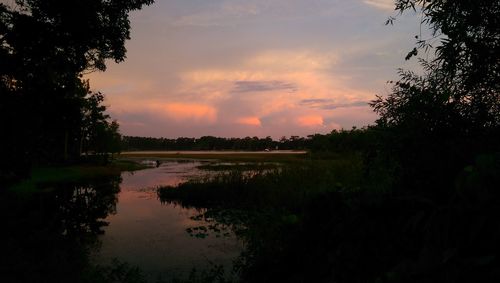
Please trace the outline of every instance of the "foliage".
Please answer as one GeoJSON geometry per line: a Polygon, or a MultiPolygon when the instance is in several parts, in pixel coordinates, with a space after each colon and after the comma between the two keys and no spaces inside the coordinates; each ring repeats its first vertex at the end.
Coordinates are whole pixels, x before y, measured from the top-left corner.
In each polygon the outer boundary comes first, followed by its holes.
{"type": "MultiPolygon", "coordinates": [[[[209,270],[201,270],[193,269],[190,273],[187,279],[175,278],[169,282],[174,283],[229,283],[238,282],[238,280],[228,275],[224,269],[223,266],[212,264],[209,270]]],[[[161,281],[157,283],[162,283],[161,281]]]]}
{"type": "Polygon", "coordinates": [[[309,150],[317,152],[323,152],[328,151],[332,152],[361,151],[373,141],[373,131],[369,128],[363,128],[359,129],[354,127],[350,130],[334,130],[330,133],[326,134],[318,134],[310,135],[306,137],[292,136],[288,138],[284,136],[278,140],[274,140],[270,137],[260,138],[256,137],[234,138],[227,138],[208,136],[197,138],[180,137],[175,139],[146,137],[123,136],[121,146],[123,150],[131,151],[140,150],[243,150],[252,151],[273,150],[277,149],[282,150],[309,150]]]}
{"type": "Polygon", "coordinates": [[[145,277],[139,268],[131,266],[124,262],[115,259],[108,265],[104,265],[90,266],[83,276],[83,282],[96,283],[146,283],[147,281],[145,277]]]}
{"type": "Polygon", "coordinates": [[[110,116],[105,113],[107,107],[101,104],[104,102],[104,95],[99,92],[91,92],[88,82],[86,82],[87,96],[81,109],[82,121],[79,153],[82,154],[88,155],[89,151],[93,154],[99,155],[100,154],[116,153],[120,151],[121,136],[119,132],[119,125],[116,120],[109,121],[110,116]]]}
{"type": "MultiPolygon", "coordinates": [[[[447,129],[446,135],[475,135],[486,134],[500,126],[500,94],[499,90],[500,72],[500,31],[498,27],[500,23],[500,2],[485,0],[478,1],[464,0],[455,1],[433,0],[397,0],[395,8],[402,13],[408,9],[419,10],[422,15],[422,25],[429,25],[434,35],[432,39],[417,38],[417,46],[426,50],[432,50],[431,40],[440,39],[440,44],[434,48],[435,56],[431,61],[419,59],[425,71],[424,76],[417,76],[411,72],[401,71],[401,79],[395,85],[393,91],[387,99],[378,98],[373,104],[375,109],[381,116],[380,124],[396,126],[419,119],[420,124],[431,132],[440,132],[447,129]]],[[[413,51],[408,54],[412,56],[417,54],[413,51]]]]}
{"type": "MultiPolygon", "coordinates": [[[[276,282],[288,279],[288,277],[276,278],[270,277],[270,272],[282,262],[284,267],[286,261],[282,253],[291,239],[297,237],[309,204],[314,199],[328,192],[353,192],[359,190],[362,171],[359,157],[350,155],[334,160],[297,161],[269,171],[232,171],[218,174],[210,178],[194,180],[181,184],[177,187],[164,187],[157,190],[161,201],[177,203],[187,207],[210,208],[199,217],[212,224],[205,227],[193,227],[187,230],[195,236],[204,237],[208,232],[223,236],[229,227],[246,242],[246,250],[236,263],[236,271],[241,282],[276,282]]],[[[288,274],[298,275],[291,269],[288,274]]]]}
{"type": "Polygon", "coordinates": [[[258,162],[238,163],[240,162],[232,163],[225,163],[221,164],[217,162],[211,162],[213,163],[203,164],[197,167],[198,169],[210,171],[232,171],[236,170],[249,171],[259,171],[280,168],[280,163],[264,162],[258,162]]]}
{"type": "Polygon", "coordinates": [[[33,168],[30,178],[20,181],[9,186],[8,188],[11,192],[22,193],[37,193],[44,184],[51,183],[63,183],[81,181],[98,177],[114,176],[124,171],[134,171],[146,168],[144,165],[131,161],[118,160],[114,160],[105,166],[97,165],[93,162],[90,164],[83,164],[59,167],[43,167],[33,168]]]}
{"type": "Polygon", "coordinates": [[[455,179],[463,168],[471,164],[476,156],[499,151],[500,131],[500,32],[498,28],[500,20],[500,1],[477,1],[463,0],[455,1],[433,0],[397,0],[395,9],[402,13],[408,10],[420,11],[422,18],[422,25],[428,25],[432,31],[434,38],[426,39],[417,36],[417,47],[408,54],[407,59],[417,55],[419,50],[434,51],[434,55],[431,60],[419,59],[424,72],[421,76],[409,71],[400,70],[400,80],[396,82],[391,93],[385,98],[380,96],[371,104],[380,117],[377,122],[378,128],[387,133],[381,149],[386,156],[391,156],[394,162],[399,164],[399,170],[394,171],[399,181],[399,187],[423,191],[427,190],[426,194],[437,194],[441,197],[450,196],[455,179]],[[439,41],[438,45],[434,47],[434,41],[439,41]]]}
{"type": "MultiPolygon", "coordinates": [[[[82,0],[69,2],[61,0],[17,0],[7,4],[0,4],[0,93],[2,100],[0,107],[1,130],[5,138],[0,152],[7,162],[1,167],[0,182],[26,176],[32,164],[47,164],[78,159],[84,140],[93,140],[88,136],[104,136],[100,141],[112,139],[112,148],[116,151],[117,124],[104,124],[102,117],[93,122],[88,120],[97,116],[85,116],[88,111],[102,114],[104,110],[95,104],[102,104],[102,94],[90,94],[88,83],[82,80],[82,74],[96,70],[105,70],[105,60],[112,59],[119,62],[124,60],[126,51],[124,46],[125,40],[130,39],[130,23],[128,19],[129,12],[140,9],[144,5],[152,4],[153,0],[130,0],[126,1],[82,0]],[[90,134],[87,129],[93,127],[94,133],[90,134]]],[[[90,141],[95,143],[94,151],[110,150],[96,141],[90,141]]]]}
{"type": "Polygon", "coordinates": [[[270,137],[260,138],[256,137],[234,138],[226,138],[210,136],[203,136],[199,138],[193,138],[181,137],[174,139],[162,138],[144,137],[124,136],[122,140],[122,148],[125,150],[240,150],[257,151],[281,149],[283,150],[298,149],[305,149],[307,146],[307,139],[294,136],[289,138],[283,137],[278,141],[274,140],[270,137]]]}
{"type": "MultiPolygon", "coordinates": [[[[450,1],[440,0],[397,0],[395,8],[401,12],[411,9],[420,9],[422,16],[422,24],[428,24],[436,38],[440,37],[440,43],[435,49],[435,58],[430,63],[434,68],[432,73],[442,73],[439,84],[442,90],[449,89],[448,100],[459,113],[469,119],[473,126],[481,128],[495,126],[500,124],[498,83],[500,72],[500,40],[498,27],[499,23],[500,1],[481,0],[477,1],[467,0],[450,1]]],[[[429,40],[420,38],[417,43],[421,47],[431,47],[429,40]]]]}
{"type": "Polygon", "coordinates": [[[372,190],[371,182],[379,182],[373,179],[362,181],[362,167],[352,159],[330,161],[320,160],[285,166],[282,171],[258,172],[252,175],[241,172],[231,172],[203,180],[192,181],[175,187],[160,188],[158,193],[161,201],[174,202],[189,207],[210,208],[199,217],[210,224],[205,227],[195,227],[187,230],[195,236],[204,237],[207,233],[224,234],[228,226],[246,242],[246,249],[236,263],[240,282],[456,282],[476,280],[483,282],[495,282],[499,265],[497,255],[500,251],[497,241],[500,231],[495,221],[499,202],[497,188],[500,183],[498,172],[500,164],[498,155],[485,155],[478,158],[474,164],[463,171],[455,186],[454,197],[444,204],[432,199],[413,194],[402,194],[397,192],[372,190]]]}
{"type": "MultiPolygon", "coordinates": [[[[333,223],[327,231],[341,231],[346,236],[341,239],[342,244],[332,243],[338,258],[347,258],[351,261],[337,262],[337,270],[352,270],[360,266],[381,282],[455,282],[470,281],[495,282],[499,278],[497,256],[500,251],[494,239],[500,236],[498,228],[491,218],[498,213],[499,196],[492,187],[498,187],[498,158],[500,135],[500,80],[499,65],[500,29],[500,1],[397,0],[395,9],[402,13],[408,10],[418,11],[422,17],[422,25],[429,25],[434,36],[427,40],[417,36],[417,47],[408,53],[407,60],[418,55],[419,51],[434,52],[431,60],[419,59],[424,74],[400,70],[400,80],[394,84],[392,92],[386,97],[379,97],[371,104],[380,117],[375,128],[379,133],[377,149],[368,155],[365,161],[369,171],[383,159],[394,176],[391,193],[378,199],[360,199],[364,205],[345,212],[343,221],[363,227],[362,231],[350,224],[338,225],[333,223]],[[363,254],[358,259],[348,257],[353,252],[363,254]],[[366,233],[378,236],[374,238],[362,237],[366,233]],[[342,257],[342,245],[348,246],[342,257]],[[360,246],[364,251],[351,249],[360,246]],[[440,42],[434,47],[434,41],[440,42]]],[[[347,280],[365,282],[365,277],[344,277],[340,280],[347,280]]]]}
{"type": "MultiPolygon", "coordinates": [[[[132,11],[141,9],[143,5],[153,4],[153,0],[128,0],[124,1],[80,0],[69,2],[62,0],[16,0],[13,8],[3,5],[6,12],[8,30],[4,32],[7,46],[13,53],[25,53],[27,59],[36,56],[35,59],[64,63],[66,70],[62,69],[62,66],[53,66],[56,73],[72,76],[87,70],[105,70],[105,59],[112,59],[117,62],[123,61],[126,54],[125,41],[130,38],[130,22],[127,15],[132,11]],[[32,53],[36,43],[38,53],[32,53]],[[30,28],[37,32],[26,33],[30,28]]],[[[32,62],[25,60],[25,67],[32,67],[32,64],[45,64],[39,61],[32,62]]],[[[23,69],[22,74],[27,72],[23,69]]]]}
{"type": "Polygon", "coordinates": [[[297,161],[293,163],[287,164],[275,169],[262,169],[253,171],[235,170],[221,173],[201,179],[194,179],[175,187],[165,187],[158,190],[159,198],[166,201],[178,201],[185,206],[206,207],[215,207],[219,206],[230,207],[260,207],[274,208],[280,207],[292,210],[299,209],[304,200],[318,192],[334,190],[347,190],[354,191],[359,189],[361,182],[362,166],[359,156],[348,155],[343,158],[332,160],[297,161]]]}
{"type": "MultiPolygon", "coordinates": [[[[269,147],[310,149],[313,154],[280,167],[250,172],[246,170],[223,172],[212,177],[158,190],[160,201],[177,203],[187,207],[208,208],[199,219],[214,220],[208,227],[195,227],[188,231],[200,237],[209,232],[221,233],[222,227],[230,227],[245,240],[247,248],[236,264],[241,282],[498,282],[500,266],[500,230],[497,221],[500,206],[499,105],[499,1],[396,0],[396,8],[400,13],[413,8],[422,14],[422,25],[429,25],[434,33],[432,39],[418,38],[417,47],[408,54],[407,59],[417,56],[420,50],[436,50],[432,60],[420,60],[424,74],[400,70],[401,77],[388,97],[379,97],[372,105],[380,117],[376,126],[302,138],[295,136],[274,141],[269,138],[226,139],[213,137],[168,139],[126,137],[123,143],[127,149],[236,149],[261,150],[269,147]],[[434,47],[433,40],[441,42],[434,47]]],[[[27,1],[18,1],[19,11],[0,4],[0,55],[2,60],[0,89],[7,103],[2,105],[2,119],[14,119],[25,101],[30,115],[23,117],[15,124],[2,126],[22,139],[22,151],[6,152],[7,158],[44,159],[54,153],[56,157],[83,149],[98,152],[113,151],[100,141],[118,141],[117,125],[109,122],[105,114],[100,93],[91,93],[78,76],[85,69],[104,69],[104,58],[122,60],[124,55],[123,42],[128,36],[127,13],[151,1],[122,1],[115,8],[112,1],[77,1],[75,6],[85,11],[74,20],[86,23],[78,28],[63,11],[73,11],[69,4],[58,1],[27,1]],[[96,23],[98,36],[78,37],[80,31],[92,31],[95,18],[118,19],[116,31],[108,21],[96,23]],[[94,18],[92,12],[95,7],[105,9],[94,18]],[[34,30],[36,36],[30,38],[25,30],[34,30]],[[40,143],[45,150],[35,150],[34,145],[40,143]],[[47,39],[54,40],[56,48],[51,48],[47,39]],[[45,3],[60,3],[57,7],[45,3]],[[82,47],[85,38],[91,40],[82,47]]],[[[109,189],[79,184],[70,191],[61,191],[51,184],[58,197],[42,197],[23,202],[16,201],[17,196],[0,198],[3,215],[17,215],[15,219],[7,218],[5,240],[7,249],[2,262],[14,262],[12,270],[2,270],[8,279],[20,273],[24,281],[42,280],[46,278],[77,281],[87,267],[83,234],[93,239],[104,224],[100,219],[115,210],[117,182],[109,189]],[[21,238],[26,245],[16,244],[21,238]]],[[[119,262],[115,271],[96,268],[96,280],[142,280],[139,271],[119,262]]],[[[213,272],[190,277],[190,281],[224,281],[223,271],[216,268],[213,272]]],[[[7,137],[7,143],[15,144],[15,138],[7,137]]]]}

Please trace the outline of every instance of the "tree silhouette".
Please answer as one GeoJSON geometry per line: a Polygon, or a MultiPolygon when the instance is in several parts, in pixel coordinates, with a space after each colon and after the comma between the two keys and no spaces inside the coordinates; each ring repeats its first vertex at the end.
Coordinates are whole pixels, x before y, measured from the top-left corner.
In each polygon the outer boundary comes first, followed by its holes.
{"type": "Polygon", "coordinates": [[[371,105],[381,118],[377,121],[378,126],[387,128],[393,134],[388,142],[388,151],[401,163],[399,175],[405,181],[403,186],[419,188],[451,187],[454,179],[466,165],[471,164],[478,154],[498,151],[500,122],[500,28],[500,1],[481,0],[477,1],[465,0],[450,1],[440,0],[397,0],[395,9],[401,13],[410,10],[418,11],[422,18],[421,24],[431,28],[432,38],[424,38],[417,34],[417,46],[408,54],[407,59],[417,56],[420,51],[434,52],[429,60],[418,58],[424,71],[422,76],[410,71],[400,70],[400,80],[394,84],[392,92],[386,97],[379,96],[371,105]]]}
{"type": "MultiPolygon", "coordinates": [[[[469,130],[474,129],[480,131],[486,128],[500,126],[500,94],[499,90],[500,72],[500,19],[500,2],[485,0],[474,1],[468,0],[449,1],[437,0],[398,0],[395,8],[402,13],[408,9],[419,10],[422,14],[422,20],[421,24],[430,26],[433,37],[429,39],[422,38],[417,34],[417,47],[408,54],[407,58],[417,55],[419,50],[432,48],[435,41],[440,41],[435,48],[435,58],[429,61],[419,59],[426,72],[424,76],[420,77],[407,72],[402,74],[402,79],[397,85],[394,95],[400,90],[403,92],[412,88],[423,91],[432,90],[435,102],[450,108],[462,118],[469,130]]],[[[399,104],[405,104],[403,96],[392,95],[392,101],[385,104],[379,104],[377,108],[387,122],[398,122],[397,111],[393,112],[389,107],[397,107],[398,103],[393,100],[399,97],[403,99],[399,104]]]]}
{"type": "Polygon", "coordinates": [[[111,59],[118,63],[124,60],[126,51],[124,44],[130,37],[130,22],[128,18],[129,13],[153,2],[153,0],[77,0],[73,1],[55,0],[16,0],[12,5],[0,4],[0,58],[2,62],[0,69],[0,93],[2,101],[0,108],[0,130],[5,137],[0,154],[7,158],[2,166],[0,179],[10,179],[18,175],[27,174],[30,164],[45,164],[78,158],[80,151],[82,135],[82,112],[88,101],[88,84],[82,80],[82,75],[86,72],[106,69],[105,60],[111,59]]]}
{"type": "Polygon", "coordinates": [[[82,119],[79,154],[85,154],[86,157],[90,153],[96,155],[102,155],[105,161],[107,159],[108,153],[115,153],[120,151],[121,136],[119,133],[119,125],[116,120],[109,122],[110,116],[105,113],[106,109],[106,106],[102,105],[104,98],[103,94],[99,92],[91,92],[87,82],[87,92],[88,94],[84,101],[84,104],[82,108],[82,119]]]}

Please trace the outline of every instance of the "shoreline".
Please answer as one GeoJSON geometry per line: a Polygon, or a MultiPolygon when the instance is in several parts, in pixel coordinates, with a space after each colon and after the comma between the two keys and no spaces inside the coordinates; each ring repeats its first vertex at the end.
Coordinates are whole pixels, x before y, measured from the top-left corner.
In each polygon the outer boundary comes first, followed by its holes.
{"type": "Polygon", "coordinates": [[[138,155],[152,155],[156,154],[163,155],[202,155],[206,154],[213,155],[235,155],[242,154],[246,155],[249,154],[290,154],[294,155],[307,154],[308,152],[304,150],[283,150],[261,151],[237,151],[229,150],[231,151],[217,150],[210,151],[202,150],[198,151],[192,150],[182,151],[184,150],[174,151],[156,151],[125,151],[120,153],[119,156],[138,155]]]}

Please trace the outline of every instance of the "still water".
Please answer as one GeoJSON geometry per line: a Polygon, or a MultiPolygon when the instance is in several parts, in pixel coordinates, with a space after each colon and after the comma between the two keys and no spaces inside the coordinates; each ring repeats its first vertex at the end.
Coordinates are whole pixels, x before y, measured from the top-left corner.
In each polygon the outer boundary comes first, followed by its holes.
{"type": "Polygon", "coordinates": [[[159,278],[164,280],[176,277],[186,277],[195,266],[197,270],[210,267],[210,263],[220,265],[230,270],[232,261],[239,255],[242,249],[242,243],[232,234],[226,237],[218,237],[211,235],[202,239],[190,236],[186,231],[187,228],[206,224],[198,220],[192,220],[191,217],[199,215],[202,211],[173,204],[161,203],[157,197],[156,190],[157,186],[170,185],[174,186],[191,178],[199,177],[208,172],[197,169],[201,163],[197,161],[164,161],[159,167],[133,172],[124,172],[121,177],[120,190],[117,197],[116,212],[107,216],[104,220],[110,224],[103,229],[104,233],[99,236],[100,247],[93,256],[96,263],[107,264],[114,258],[139,267],[150,280],[154,281],[159,278]]]}

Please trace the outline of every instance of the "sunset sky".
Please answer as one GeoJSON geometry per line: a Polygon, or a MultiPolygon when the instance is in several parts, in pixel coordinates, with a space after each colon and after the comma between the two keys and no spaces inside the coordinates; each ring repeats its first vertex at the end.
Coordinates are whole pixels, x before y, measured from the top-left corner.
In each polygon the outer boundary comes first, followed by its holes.
{"type": "Polygon", "coordinates": [[[108,61],[108,71],[88,74],[93,90],[104,92],[110,114],[120,122],[122,134],[173,138],[181,136],[196,137],[207,135],[230,137],[256,136],[277,138],[284,136],[326,133],[336,129],[367,125],[374,122],[376,116],[367,104],[377,94],[387,94],[391,88],[385,82],[397,78],[397,68],[409,66],[413,62],[404,62],[404,56],[414,47],[414,36],[419,33],[418,17],[410,14],[399,17],[393,26],[384,26],[386,18],[396,15],[393,9],[393,0],[157,0],[155,4],[131,15],[132,38],[127,44],[127,60],[119,65],[108,61]]]}

